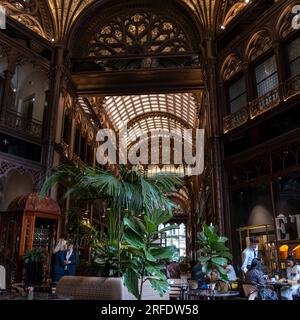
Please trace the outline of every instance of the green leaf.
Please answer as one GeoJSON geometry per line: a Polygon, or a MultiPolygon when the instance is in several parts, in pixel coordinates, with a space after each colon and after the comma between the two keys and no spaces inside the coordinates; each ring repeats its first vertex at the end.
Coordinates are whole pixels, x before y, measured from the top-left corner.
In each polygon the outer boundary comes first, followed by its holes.
{"type": "Polygon", "coordinates": [[[203,230],[207,238],[211,241],[216,241],[218,240],[218,236],[214,233],[213,229],[205,224],[203,226],[203,230]]]}
{"type": "Polygon", "coordinates": [[[200,262],[205,263],[211,259],[211,257],[207,256],[203,257],[201,257],[197,260],[200,262]]]}
{"type": "Polygon", "coordinates": [[[139,235],[140,233],[141,235],[141,231],[138,224],[134,221],[133,216],[131,219],[125,218],[123,220],[124,226],[127,226],[128,227],[133,231],[139,235]]]}
{"type": "Polygon", "coordinates": [[[155,257],[159,259],[170,259],[174,256],[177,251],[176,247],[172,246],[167,246],[169,247],[154,247],[149,249],[150,253],[155,257]]]}
{"type": "Polygon", "coordinates": [[[166,276],[161,270],[163,266],[146,266],[145,270],[147,274],[147,275],[152,276],[158,277],[161,280],[165,280],[163,281],[167,280],[167,278],[166,276]]]}
{"type": "Polygon", "coordinates": [[[169,226],[164,228],[156,232],[158,233],[162,233],[170,230],[175,230],[180,228],[176,225],[171,225],[169,226]]]}
{"type": "Polygon", "coordinates": [[[158,292],[161,298],[168,290],[169,292],[170,288],[170,287],[167,281],[163,281],[156,279],[148,278],[150,279],[148,279],[151,285],[154,290],[158,291],[158,292]]]}
{"type": "Polygon", "coordinates": [[[146,259],[152,262],[156,262],[157,260],[156,256],[155,258],[150,252],[148,252],[145,248],[144,251],[146,259]]]}
{"type": "Polygon", "coordinates": [[[139,298],[139,276],[135,271],[131,269],[127,269],[124,273],[124,283],[130,293],[132,293],[138,300],[139,298]]]}
{"type": "Polygon", "coordinates": [[[228,241],[228,238],[226,237],[219,237],[218,242],[223,242],[224,243],[228,241]]]}
{"type": "Polygon", "coordinates": [[[157,230],[157,225],[151,221],[150,220],[145,214],[144,219],[145,223],[147,232],[151,234],[152,233],[156,232],[157,230]]]}
{"type": "Polygon", "coordinates": [[[134,232],[130,230],[126,230],[124,233],[124,240],[131,245],[135,247],[143,249],[144,247],[145,249],[145,244],[142,237],[137,234],[134,232]]]}
{"type": "Polygon", "coordinates": [[[220,257],[213,257],[212,259],[212,263],[219,264],[217,265],[223,266],[227,264],[227,259],[220,257]]]}

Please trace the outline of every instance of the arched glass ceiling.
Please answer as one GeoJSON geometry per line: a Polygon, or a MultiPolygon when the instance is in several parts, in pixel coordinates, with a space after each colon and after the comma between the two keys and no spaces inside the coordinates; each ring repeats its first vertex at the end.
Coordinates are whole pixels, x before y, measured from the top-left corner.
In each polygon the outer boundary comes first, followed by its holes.
{"type": "Polygon", "coordinates": [[[134,126],[129,129],[128,136],[128,143],[132,142],[138,138],[143,134],[147,134],[149,132],[153,130],[165,130],[169,132],[169,131],[176,130],[176,134],[183,135],[183,131],[184,127],[179,123],[171,119],[164,117],[158,117],[154,116],[154,117],[145,118],[134,124],[134,126]]]}
{"type": "MultiPolygon", "coordinates": [[[[193,127],[195,122],[196,110],[196,102],[192,93],[179,93],[175,94],[152,94],[142,95],[120,96],[110,96],[105,98],[104,103],[104,107],[116,130],[118,130],[130,121],[139,116],[151,112],[164,112],[178,117],[185,121],[189,126],[193,127]]],[[[161,118],[159,121],[162,129],[167,129],[171,126],[168,124],[171,120],[161,118]]],[[[147,120],[149,124],[150,126],[150,120],[147,120]]],[[[158,128],[158,123],[155,127],[158,128]]]]}

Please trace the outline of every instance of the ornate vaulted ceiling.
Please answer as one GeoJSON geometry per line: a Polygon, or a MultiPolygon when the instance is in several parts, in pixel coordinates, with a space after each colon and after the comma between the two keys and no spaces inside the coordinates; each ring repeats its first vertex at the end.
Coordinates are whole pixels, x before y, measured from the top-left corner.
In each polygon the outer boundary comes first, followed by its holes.
{"type": "Polygon", "coordinates": [[[183,129],[193,128],[196,120],[197,101],[192,93],[179,93],[177,94],[158,94],[123,96],[114,96],[106,97],[103,104],[107,114],[111,120],[116,130],[119,131],[126,123],[128,130],[128,143],[131,143],[143,134],[150,132],[152,130],[165,130],[169,131],[174,130],[181,133],[183,129]]]}
{"type": "MultiPolygon", "coordinates": [[[[7,6],[8,14],[12,17],[47,39],[61,40],[65,38],[83,11],[93,4],[96,4],[97,0],[3,0],[3,5],[7,6]]],[[[210,35],[216,32],[222,25],[225,26],[248,4],[249,0],[176,0],[183,3],[189,7],[197,18],[204,35],[210,35]]],[[[98,1],[102,3],[106,1],[98,1]]]]}

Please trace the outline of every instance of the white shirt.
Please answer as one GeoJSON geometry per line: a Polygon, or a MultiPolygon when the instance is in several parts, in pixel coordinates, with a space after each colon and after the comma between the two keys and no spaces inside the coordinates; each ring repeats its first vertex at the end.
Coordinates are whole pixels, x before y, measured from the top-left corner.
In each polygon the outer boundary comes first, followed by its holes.
{"type": "Polygon", "coordinates": [[[236,273],[233,266],[231,265],[227,265],[226,270],[229,282],[230,281],[236,281],[237,279],[236,273]]]}
{"type": "Polygon", "coordinates": [[[241,269],[245,274],[248,270],[247,266],[250,266],[254,258],[258,258],[258,252],[257,248],[255,249],[247,247],[243,252],[242,255],[242,265],[241,269]]]}
{"type": "MultiPolygon", "coordinates": [[[[73,252],[73,250],[68,250],[66,256],[67,264],[72,263],[69,261],[69,259],[73,252]]],[[[65,266],[65,270],[67,270],[67,265],[65,266]]]]}
{"type": "Polygon", "coordinates": [[[5,266],[0,265],[0,290],[5,290],[6,288],[6,271],[4,267],[5,266]]]}

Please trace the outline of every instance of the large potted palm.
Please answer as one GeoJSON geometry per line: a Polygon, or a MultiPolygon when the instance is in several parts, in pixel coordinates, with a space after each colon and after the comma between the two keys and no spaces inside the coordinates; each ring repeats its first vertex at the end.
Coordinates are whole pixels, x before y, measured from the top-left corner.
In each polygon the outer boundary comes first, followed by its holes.
{"type": "MultiPolygon", "coordinates": [[[[172,259],[176,252],[174,247],[161,248],[156,244],[159,234],[157,225],[167,222],[172,216],[172,210],[176,205],[165,195],[169,192],[174,192],[182,183],[181,179],[173,174],[160,174],[147,178],[142,170],[135,170],[129,169],[124,166],[119,166],[116,175],[102,168],[62,166],[55,170],[54,174],[45,182],[40,193],[43,197],[56,182],[63,183],[67,188],[66,196],[71,195],[73,199],[106,199],[109,207],[108,216],[108,225],[110,230],[106,239],[95,237],[94,245],[96,262],[99,264],[102,277],[105,282],[109,276],[117,277],[132,295],[138,299],[143,299],[143,285],[149,285],[162,296],[169,288],[166,278],[161,271],[163,264],[159,261],[172,259]]],[[[115,291],[112,287],[110,291],[115,291]]]]}

